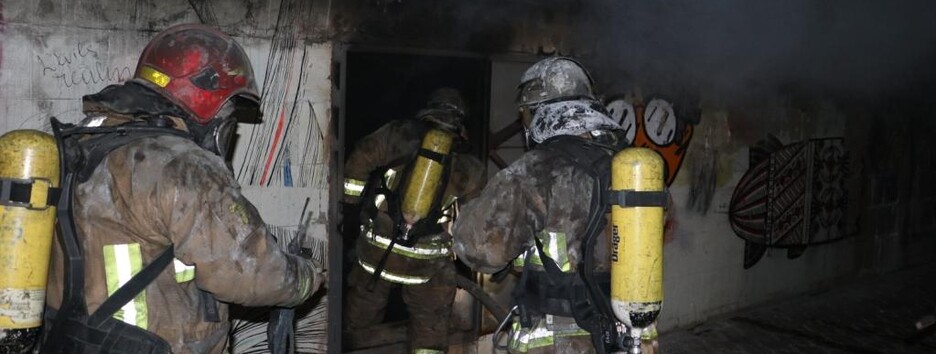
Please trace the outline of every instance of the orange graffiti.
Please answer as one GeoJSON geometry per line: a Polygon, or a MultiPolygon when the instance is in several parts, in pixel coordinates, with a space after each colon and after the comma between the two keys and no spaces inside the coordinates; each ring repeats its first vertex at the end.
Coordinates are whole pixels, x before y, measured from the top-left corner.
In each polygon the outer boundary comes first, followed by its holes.
{"type": "Polygon", "coordinates": [[[661,122],[656,122],[655,129],[649,128],[654,122],[645,122],[645,105],[639,104],[634,107],[636,118],[635,130],[636,134],[631,146],[638,147],[645,147],[653,149],[663,157],[666,167],[665,182],[667,186],[672,184],[680,168],[693,133],[693,126],[671,116],[662,118],[674,120],[668,123],[672,125],[672,131],[665,132],[667,125],[661,122]],[[668,133],[670,135],[662,135],[668,133]]]}

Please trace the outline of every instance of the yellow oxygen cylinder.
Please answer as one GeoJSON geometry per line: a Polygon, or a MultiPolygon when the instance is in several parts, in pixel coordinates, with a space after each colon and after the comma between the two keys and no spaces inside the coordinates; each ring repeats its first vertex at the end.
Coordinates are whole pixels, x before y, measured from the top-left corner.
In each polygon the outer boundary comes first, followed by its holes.
{"type": "Polygon", "coordinates": [[[453,135],[441,130],[431,129],[423,137],[421,147],[425,152],[418,154],[405,187],[401,209],[405,221],[411,225],[427,216],[438,192],[438,187],[444,171],[444,165],[438,159],[449,155],[453,142],[453,135]],[[436,154],[435,159],[425,155],[433,155],[436,154]]]}
{"type": "Polygon", "coordinates": [[[2,184],[0,206],[0,340],[0,353],[27,353],[37,340],[45,302],[45,294],[55,222],[56,207],[50,204],[50,189],[59,187],[59,159],[56,142],[51,135],[35,130],[15,130],[0,136],[0,180],[2,184]]]}
{"type": "Polygon", "coordinates": [[[639,338],[640,331],[654,322],[661,308],[663,296],[663,247],[664,206],[666,199],[664,188],[664,162],[656,152],[647,148],[628,148],[619,152],[613,157],[611,171],[612,204],[611,215],[612,231],[611,274],[611,301],[614,314],[622,322],[639,338]]]}

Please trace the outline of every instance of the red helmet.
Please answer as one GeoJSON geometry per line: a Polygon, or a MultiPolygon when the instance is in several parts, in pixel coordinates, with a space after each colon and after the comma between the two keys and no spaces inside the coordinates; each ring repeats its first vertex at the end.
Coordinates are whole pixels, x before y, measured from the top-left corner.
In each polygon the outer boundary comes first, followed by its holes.
{"type": "Polygon", "coordinates": [[[232,99],[236,98],[245,103],[238,108],[250,108],[255,116],[259,111],[259,94],[250,62],[243,48],[229,36],[211,27],[198,24],[184,24],[171,27],[160,33],[149,42],[142,54],[137,65],[133,81],[139,82],[155,90],[191,115],[191,118],[200,124],[206,124],[214,118],[225,103],[232,99]]]}

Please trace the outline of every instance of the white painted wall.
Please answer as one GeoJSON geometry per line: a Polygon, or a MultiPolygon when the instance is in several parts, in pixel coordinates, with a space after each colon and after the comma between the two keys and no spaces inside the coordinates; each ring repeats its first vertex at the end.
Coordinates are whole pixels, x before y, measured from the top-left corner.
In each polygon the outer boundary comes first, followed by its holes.
{"type": "MultiPolygon", "coordinates": [[[[302,2],[288,1],[228,0],[209,1],[91,0],[75,1],[9,0],[0,3],[0,134],[15,129],[37,129],[49,132],[49,117],[54,116],[67,123],[81,120],[81,97],[130,78],[143,47],[159,31],[175,24],[205,21],[217,24],[244,47],[253,65],[258,84],[267,84],[263,108],[265,119],[262,125],[241,125],[237,133],[241,136],[235,149],[234,169],[238,172],[245,163],[259,166],[261,175],[268,164],[266,182],[262,185],[248,173],[238,174],[244,193],[258,208],[265,221],[280,232],[296,229],[307,198],[310,242],[320,250],[323,263],[327,240],[327,215],[329,208],[329,150],[336,138],[329,133],[332,85],[330,79],[332,45],[303,40],[308,34],[299,31],[315,31],[321,23],[290,27],[285,31],[276,32],[277,20],[282,14],[295,20],[302,2]],[[282,148],[288,145],[294,187],[284,187],[282,148]],[[294,121],[289,130],[278,131],[277,124],[291,117],[294,121]],[[281,3],[293,7],[280,11],[281,3]],[[267,72],[277,76],[266,81],[267,72]],[[249,145],[252,133],[257,138],[249,145]]],[[[324,330],[313,337],[299,338],[307,350],[325,351],[324,330]]],[[[324,299],[312,313],[318,323],[325,323],[325,303],[324,299]]]]}
{"type": "MultiPolygon", "coordinates": [[[[0,37],[3,52],[0,61],[0,133],[15,129],[39,129],[49,132],[49,117],[54,116],[66,122],[75,122],[81,119],[81,96],[97,92],[105,86],[122,82],[131,77],[140,52],[157,30],[179,23],[197,22],[198,18],[186,1],[163,1],[141,9],[147,2],[99,1],[94,15],[85,12],[95,10],[95,1],[79,2],[73,6],[44,6],[42,1],[8,1],[2,9],[5,21],[0,37]],[[131,14],[142,12],[150,15],[135,21],[129,20],[131,14]]],[[[302,77],[291,77],[295,84],[287,88],[288,99],[280,99],[265,106],[265,122],[260,125],[240,124],[238,145],[235,149],[234,167],[237,171],[244,162],[249,134],[263,131],[278,123],[278,113],[299,105],[300,115],[313,118],[296,122],[292,132],[313,131],[310,137],[289,135],[286,140],[295,143],[292,154],[297,156],[305,150],[324,150],[329,124],[331,100],[331,84],[330,80],[331,48],[329,44],[300,44],[283,56],[305,56],[305,60],[292,60],[286,70],[287,76],[304,69],[302,77]]],[[[314,213],[315,220],[323,224],[328,205],[327,154],[321,151],[318,155],[307,157],[305,167],[293,162],[294,169],[306,168],[316,173],[302,188],[292,189],[290,193],[264,193],[265,188],[244,181],[245,194],[253,197],[266,218],[276,225],[297,224],[305,197],[314,198],[309,207],[314,213]],[[302,198],[302,202],[286,201],[286,205],[299,204],[298,208],[273,210],[274,200],[302,198]]],[[[256,33],[266,36],[241,35],[235,37],[250,57],[258,83],[264,83],[271,49],[270,24],[253,28],[256,33]]],[[[278,7],[271,3],[256,11],[258,17],[274,22],[278,7]]],[[[271,172],[269,177],[271,186],[282,186],[282,181],[271,172]]],[[[242,8],[246,1],[230,0],[228,6],[242,8]]]]}

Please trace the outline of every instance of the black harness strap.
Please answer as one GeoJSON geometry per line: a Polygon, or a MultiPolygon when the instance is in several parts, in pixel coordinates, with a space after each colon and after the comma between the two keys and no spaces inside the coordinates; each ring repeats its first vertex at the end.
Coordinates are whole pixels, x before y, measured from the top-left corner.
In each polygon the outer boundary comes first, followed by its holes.
{"type": "Polygon", "coordinates": [[[397,241],[397,237],[393,237],[390,242],[388,246],[382,254],[381,258],[378,262],[370,279],[366,287],[367,291],[373,291],[376,286],[377,282],[385,268],[388,259],[391,252],[397,241]]]}
{"type": "Polygon", "coordinates": [[[128,281],[107,298],[93,314],[91,314],[88,320],[89,325],[96,327],[105,319],[110,317],[145,289],[148,284],[152,283],[165,268],[172,262],[173,256],[173,247],[169,246],[156,258],[142,269],[128,281]]]}
{"type": "Polygon", "coordinates": [[[420,147],[417,153],[420,156],[422,156],[439,163],[445,165],[447,164],[450,157],[450,155],[443,154],[427,149],[420,147]]]}
{"type": "Polygon", "coordinates": [[[521,326],[527,328],[532,327],[532,321],[529,306],[526,305],[530,302],[529,298],[530,296],[526,290],[529,286],[530,274],[534,273],[530,269],[530,265],[532,257],[531,253],[527,252],[525,256],[523,268],[518,282],[515,286],[511,293],[514,302],[519,312],[521,326]]]}
{"type": "Polygon", "coordinates": [[[61,192],[61,188],[52,187],[49,181],[48,194],[44,206],[36,206],[31,204],[32,189],[37,179],[22,179],[0,178],[0,205],[4,205],[19,206],[34,209],[43,209],[49,206],[56,206],[60,198],[61,192]]]}
{"type": "MultiPolygon", "coordinates": [[[[538,311],[555,315],[567,315],[570,311],[579,326],[591,333],[593,343],[598,353],[608,353],[616,347],[617,338],[609,297],[605,294],[610,291],[610,277],[608,273],[596,274],[594,270],[594,253],[598,236],[604,228],[607,222],[605,215],[609,207],[607,202],[608,196],[606,192],[610,183],[610,168],[611,154],[615,150],[607,146],[575,136],[561,136],[552,138],[537,146],[538,149],[547,149],[561,154],[580,170],[585,172],[594,180],[582,250],[583,257],[577,265],[578,274],[563,274],[555,261],[544,252],[542,242],[538,237],[534,237],[534,243],[545,270],[545,274],[534,276],[541,281],[528,281],[525,286],[519,284],[521,295],[514,298],[523,313],[526,306],[540,307],[538,311]],[[548,291],[536,290],[536,283],[549,282],[553,287],[548,291]],[[551,297],[563,296],[563,301],[556,301],[551,297]],[[533,299],[535,292],[539,292],[538,299],[533,299]]],[[[529,279],[539,272],[531,272],[525,264],[523,272],[522,279],[529,279]]]]}
{"type": "MultiPolygon", "coordinates": [[[[88,128],[64,124],[52,117],[52,129],[59,146],[59,154],[63,179],[62,190],[58,199],[57,215],[59,231],[59,241],[66,255],[63,295],[63,301],[60,309],[46,308],[46,328],[41,349],[42,353],[119,353],[134,352],[159,354],[171,352],[171,348],[167,342],[153,333],[114,319],[113,314],[139,294],[164,271],[173,258],[172,244],[156,258],[111,295],[94,313],[89,315],[85,298],[85,261],[73,215],[74,188],[79,183],[87,180],[96,168],[111,151],[139,139],[167,134],[188,137],[184,132],[165,127],[144,125],[137,122],[119,126],[88,128]]],[[[215,302],[205,307],[217,306],[215,302]]]]}
{"type": "Polygon", "coordinates": [[[664,191],[646,191],[624,190],[618,191],[610,191],[608,199],[611,205],[616,205],[627,208],[628,207],[665,207],[668,200],[668,193],[664,191]]]}
{"type": "Polygon", "coordinates": [[[113,150],[137,140],[145,138],[169,135],[179,136],[188,139],[192,139],[191,135],[177,129],[145,126],[122,126],[91,128],[76,128],[70,131],[68,135],[95,134],[93,138],[80,142],[81,152],[80,163],[82,168],[77,171],[79,183],[87,181],[96,168],[107,156],[113,150]]]}
{"type": "MultiPolygon", "coordinates": [[[[84,316],[88,315],[84,297],[84,275],[85,263],[77,233],[72,216],[73,195],[72,191],[75,185],[75,175],[71,173],[65,175],[63,192],[57,210],[57,223],[60,231],[58,239],[66,255],[64,274],[63,301],[61,308],[65,314],[69,310],[84,316]]],[[[61,320],[68,316],[60,316],[61,320]]]]}

